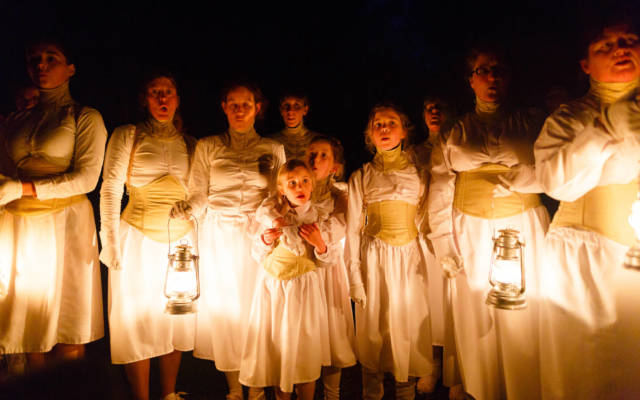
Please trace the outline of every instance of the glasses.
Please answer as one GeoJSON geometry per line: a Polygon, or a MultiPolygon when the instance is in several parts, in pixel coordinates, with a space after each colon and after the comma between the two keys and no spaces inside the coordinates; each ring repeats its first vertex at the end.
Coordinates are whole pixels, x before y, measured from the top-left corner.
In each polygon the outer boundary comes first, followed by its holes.
{"type": "Polygon", "coordinates": [[[480,77],[485,77],[491,74],[496,77],[503,77],[509,75],[509,69],[503,66],[496,65],[494,66],[481,66],[471,71],[472,74],[476,73],[475,74],[480,77]]]}

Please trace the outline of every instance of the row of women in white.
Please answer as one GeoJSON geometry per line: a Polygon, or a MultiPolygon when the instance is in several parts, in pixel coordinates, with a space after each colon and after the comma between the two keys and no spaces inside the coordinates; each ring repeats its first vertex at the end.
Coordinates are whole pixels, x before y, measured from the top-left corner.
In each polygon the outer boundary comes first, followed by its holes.
{"type": "MultiPolygon", "coordinates": [[[[364,139],[375,157],[349,178],[348,196],[331,180],[341,164],[340,146],[328,138],[315,141],[301,121],[308,108],[303,98],[287,97],[280,107],[287,128],[273,140],[260,137],[252,127],[262,105],[259,91],[249,85],[234,85],[226,91],[221,104],[229,122],[228,132],[192,143],[181,131],[175,114],[179,101],[175,83],[168,75],[158,75],[146,83],[142,98],[150,117],[143,123],[116,128],[107,147],[101,196],[101,259],[109,268],[109,314],[112,362],[125,365],[135,398],[148,398],[149,357],[159,357],[163,397],[173,399],[181,351],[194,350],[194,356],[211,360],[227,375],[230,399],[242,399],[242,383],[250,386],[249,397],[262,398],[264,386],[275,386],[278,398],[287,398],[296,384],[300,398],[313,398],[313,382],[323,373],[326,398],[336,398],[341,368],[361,362],[363,369],[363,398],[382,399],[382,372],[394,374],[397,398],[412,398],[418,377],[431,387],[438,368],[431,345],[444,345],[443,378],[452,398],[499,399],[623,399],[640,397],[637,289],[640,273],[622,268],[624,254],[636,237],[627,219],[638,191],[640,116],[640,40],[629,24],[604,26],[589,42],[580,65],[592,83],[587,95],[559,107],[544,123],[532,112],[511,109],[504,102],[510,74],[500,54],[484,49],[470,54],[468,81],[476,96],[476,110],[460,118],[452,128],[405,152],[409,120],[393,105],[373,109],[364,139]],[[167,249],[166,224],[170,209],[174,217],[198,216],[202,294],[196,315],[174,316],[164,314],[163,283],[167,249]],[[515,311],[490,309],[485,305],[493,231],[514,226],[525,243],[527,309],[515,311]],[[551,225],[538,194],[543,191],[562,202],[551,225]],[[293,157],[305,157],[310,166],[291,163],[284,169],[285,149],[293,157]],[[120,216],[120,204],[126,184],[130,202],[120,216]],[[357,303],[355,339],[349,297],[357,303]],[[343,264],[339,242],[346,235],[343,264]]],[[[67,359],[82,356],[83,345],[104,335],[97,244],[91,206],[85,195],[97,182],[107,135],[99,113],[72,101],[67,85],[76,68],[61,46],[43,41],[28,50],[28,72],[42,93],[39,106],[11,116],[1,130],[6,149],[0,184],[0,354],[27,352],[30,365],[43,365],[47,351],[67,359]]],[[[172,237],[195,239],[189,220],[177,218],[172,223],[172,237]]]]}

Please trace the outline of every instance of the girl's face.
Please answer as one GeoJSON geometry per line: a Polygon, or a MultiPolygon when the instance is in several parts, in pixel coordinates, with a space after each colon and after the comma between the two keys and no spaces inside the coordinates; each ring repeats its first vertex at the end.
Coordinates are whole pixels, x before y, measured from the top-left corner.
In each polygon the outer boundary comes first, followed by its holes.
{"type": "Polygon", "coordinates": [[[304,167],[300,166],[289,172],[285,172],[283,176],[280,178],[282,183],[280,189],[280,194],[285,196],[292,207],[295,207],[303,205],[310,200],[311,194],[313,187],[313,181],[310,171],[304,167]]]}
{"type": "Polygon", "coordinates": [[[230,127],[236,131],[241,132],[246,132],[252,128],[255,122],[255,119],[261,108],[261,103],[256,103],[253,93],[245,87],[241,87],[233,88],[227,95],[225,101],[222,102],[222,107],[228,121],[230,127]]]}
{"type": "Polygon", "coordinates": [[[480,54],[475,61],[469,83],[476,96],[480,99],[486,102],[496,102],[502,100],[505,96],[508,88],[509,78],[508,69],[504,66],[491,54],[480,54]]]}
{"type": "Polygon", "coordinates": [[[430,102],[425,105],[423,115],[425,123],[428,128],[429,132],[439,132],[443,122],[446,120],[442,105],[437,102],[430,102]]]}
{"type": "Polygon", "coordinates": [[[160,77],[151,81],[147,86],[145,98],[148,111],[156,121],[164,122],[173,120],[176,111],[179,104],[179,97],[175,86],[169,78],[164,77],[160,77]]]}
{"type": "Polygon", "coordinates": [[[303,118],[307,115],[309,108],[304,102],[304,100],[296,97],[286,97],[280,105],[280,113],[283,119],[285,126],[289,128],[294,128],[298,126],[303,122],[303,118]]]}
{"type": "Polygon", "coordinates": [[[336,167],[332,148],[329,142],[322,141],[318,141],[310,144],[306,153],[306,159],[307,163],[311,168],[315,176],[316,180],[321,180],[327,178],[331,173],[335,173],[337,169],[336,167]]]}
{"type": "Polygon", "coordinates": [[[40,89],[52,89],[60,86],[69,80],[75,73],[75,66],[72,64],[68,64],[66,57],[55,45],[43,43],[35,46],[28,53],[26,59],[28,73],[33,83],[40,89]]]}
{"type": "Polygon", "coordinates": [[[629,32],[627,28],[623,26],[612,27],[605,28],[601,37],[593,42],[589,45],[587,58],[581,61],[581,66],[584,72],[589,75],[594,79],[601,82],[629,82],[640,78],[640,42],[639,37],[635,33],[629,32]]]}
{"type": "Polygon", "coordinates": [[[407,133],[402,124],[400,116],[393,109],[383,109],[383,110],[376,112],[371,122],[372,126],[371,133],[371,140],[376,148],[376,149],[385,151],[390,150],[400,145],[403,139],[407,137],[407,133]]]}

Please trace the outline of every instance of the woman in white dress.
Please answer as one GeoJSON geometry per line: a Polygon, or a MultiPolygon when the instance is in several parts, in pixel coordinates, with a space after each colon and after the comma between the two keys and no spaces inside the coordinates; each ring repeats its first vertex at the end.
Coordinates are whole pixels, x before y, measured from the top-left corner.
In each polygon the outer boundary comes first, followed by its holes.
{"type": "Polygon", "coordinates": [[[546,193],[561,201],[546,239],[545,261],[542,265],[541,276],[544,280],[540,321],[543,399],[623,399],[640,398],[640,342],[637,337],[640,330],[640,272],[623,268],[625,253],[634,242],[639,227],[630,225],[629,217],[638,192],[638,175],[640,171],[640,112],[638,93],[640,73],[640,37],[629,23],[608,24],[591,34],[580,65],[590,79],[590,88],[587,94],[560,107],[547,119],[535,145],[536,173],[546,193]]]}
{"type": "Polygon", "coordinates": [[[308,113],[310,108],[308,97],[303,93],[291,91],[284,94],[280,101],[279,109],[285,128],[271,137],[284,145],[286,159],[304,159],[306,150],[310,142],[318,134],[307,128],[304,122],[304,118],[308,113]]]}
{"type": "Polygon", "coordinates": [[[200,246],[201,257],[200,262],[201,294],[197,318],[194,356],[215,361],[216,368],[225,372],[230,391],[226,398],[233,400],[242,399],[242,388],[238,380],[242,349],[252,300],[255,290],[258,265],[251,255],[252,240],[259,227],[255,217],[256,210],[262,201],[276,190],[276,173],[285,160],[284,150],[282,145],[273,140],[260,137],[253,126],[263,104],[260,90],[249,84],[234,84],[225,89],[222,99],[222,107],[229,125],[227,132],[202,139],[197,144],[189,182],[189,198],[176,204],[172,210],[173,217],[182,217],[192,214],[198,216],[200,223],[200,242],[208,244],[200,246]]]}
{"type": "Polygon", "coordinates": [[[408,140],[410,125],[409,119],[393,105],[382,105],[372,109],[365,134],[366,145],[375,153],[373,160],[354,172],[349,179],[345,260],[349,274],[350,296],[356,303],[356,352],[363,369],[363,398],[368,400],[381,399],[383,395],[383,373],[388,372],[394,374],[397,399],[414,399],[416,379],[433,373],[431,329],[429,313],[426,259],[418,235],[419,218],[417,210],[425,191],[416,167],[403,147],[408,140]]]}
{"type": "MultiPolygon", "coordinates": [[[[147,79],[141,90],[140,98],[147,115],[147,119],[136,125],[126,125],[116,128],[109,141],[106,154],[100,203],[102,252],[100,258],[109,269],[109,317],[112,363],[123,364],[135,399],[149,399],[150,358],[159,357],[161,394],[165,400],[176,399],[175,386],[182,351],[193,350],[195,326],[195,314],[171,315],[165,312],[166,299],[164,293],[165,270],[168,263],[167,254],[169,250],[167,224],[171,208],[176,201],[185,199],[191,154],[195,146],[195,140],[182,134],[176,113],[179,103],[176,81],[168,74],[156,74],[147,79]],[[121,205],[125,184],[129,195],[129,202],[121,216],[121,205]]],[[[172,247],[183,238],[191,238],[192,225],[186,220],[175,220],[170,224],[172,247]]]]}
{"type": "Polygon", "coordinates": [[[84,344],[103,337],[102,298],[96,233],[92,206],[85,194],[93,190],[99,177],[107,134],[100,114],[94,109],[81,106],[74,102],[69,93],[69,79],[75,74],[75,66],[61,45],[51,41],[40,41],[27,50],[27,67],[29,75],[40,92],[40,103],[33,108],[16,113],[6,120],[1,133],[3,144],[3,170],[0,178],[0,316],[0,354],[27,352],[30,368],[44,367],[45,353],[54,349],[53,355],[66,359],[81,358],[84,353],[84,344]]]}
{"type": "MultiPolygon", "coordinates": [[[[431,182],[428,201],[430,234],[436,258],[448,276],[457,358],[462,384],[451,387],[450,398],[466,398],[465,391],[478,400],[513,399],[538,399],[540,394],[537,342],[537,269],[540,263],[544,236],[548,225],[548,214],[536,193],[540,191],[533,169],[533,144],[542,121],[534,112],[510,109],[504,101],[509,81],[509,71],[499,53],[490,48],[473,50],[468,59],[469,83],[476,96],[476,109],[456,122],[451,130],[440,137],[440,145],[432,153],[431,182]],[[522,310],[501,310],[486,306],[485,299],[490,287],[489,276],[494,232],[507,228],[516,229],[525,243],[523,254],[525,260],[527,308],[522,310]]],[[[444,369],[444,379],[452,384],[458,373],[453,363],[444,369]]]]}

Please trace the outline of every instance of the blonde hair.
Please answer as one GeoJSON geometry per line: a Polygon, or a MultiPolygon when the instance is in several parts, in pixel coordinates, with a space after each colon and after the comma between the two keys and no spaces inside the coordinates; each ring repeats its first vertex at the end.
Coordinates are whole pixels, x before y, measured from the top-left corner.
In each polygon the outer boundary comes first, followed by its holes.
{"type": "Polygon", "coordinates": [[[277,210],[282,216],[287,213],[290,207],[288,202],[283,194],[280,193],[284,191],[285,182],[284,184],[284,178],[286,174],[295,170],[296,168],[301,167],[305,168],[309,174],[312,181],[312,188],[315,188],[315,178],[313,172],[306,162],[302,160],[298,159],[291,159],[283,164],[277,171],[276,181],[278,190],[281,195],[277,196],[278,201],[277,210]]]}
{"type": "Polygon", "coordinates": [[[366,147],[372,154],[376,154],[376,149],[371,138],[371,135],[373,131],[373,124],[376,113],[385,110],[390,110],[396,113],[400,119],[402,127],[405,131],[406,135],[402,140],[401,145],[403,149],[407,148],[410,142],[410,138],[413,132],[413,126],[407,114],[406,114],[396,105],[392,103],[379,103],[370,112],[366,128],[364,134],[366,147]]]}

